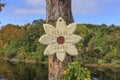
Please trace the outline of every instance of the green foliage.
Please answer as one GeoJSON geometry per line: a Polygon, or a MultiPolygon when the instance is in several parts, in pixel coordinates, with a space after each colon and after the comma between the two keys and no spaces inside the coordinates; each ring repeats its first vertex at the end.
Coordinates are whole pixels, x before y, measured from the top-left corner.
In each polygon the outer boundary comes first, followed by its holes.
{"type": "MultiPolygon", "coordinates": [[[[74,62],[69,64],[66,68],[65,73],[64,71],[65,76],[64,76],[63,80],[90,80],[90,75],[89,71],[85,68],[81,67],[78,63],[79,62],[80,64],[107,64],[120,65],[120,26],[116,26],[114,25],[108,26],[104,24],[100,25],[84,24],[79,24],[77,27],[75,34],[82,36],[84,39],[76,45],[77,48],[79,52],[79,54],[76,58],[75,60],[78,61],[78,62],[74,62]]],[[[41,20],[34,20],[32,24],[27,24],[23,26],[14,25],[10,24],[6,25],[0,29],[0,58],[2,58],[6,57],[11,59],[15,58],[14,59],[29,61],[33,61],[40,62],[47,61],[47,57],[42,55],[44,51],[46,46],[42,45],[38,42],[38,40],[41,36],[41,35],[45,33],[43,29],[43,23],[45,23],[45,21],[41,20]]],[[[3,69],[4,71],[4,66],[3,69]]]]}
{"type": "Polygon", "coordinates": [[[75,61],[75,62],[70,63],[66,68],[66,70],[64,72],[64,76],[62,80],[90,80],[90,73],[87,68],[85,68],[81,67],[79,63],[75,61]]]}
{"type": "MultiPolygon", "coordinates": [[[[114,63],[119,64],[118,62],[120,59],[120,27],[114,25],[108,26],[105,24],[100,25],[84,24],[78,24],[75,34],[79,35],[83,37],[83,40],[77,44],[76,45],[77,48],[79,52],[79,55],[75,58],[82,64],[91,64],[96,63],[100,64],[104,63],[104,64],[108,63],[110,64],[114,63]]],[[[27,60],[42,61],[40,62],[48,60],[47,59],[43,54],[44,51],[46,46],[42,45],[38,42],[38,40],[41,36],[41,35],[45,33],[43,29],[43,23],[45,23],[45,21],[41,19],[39,20],[34,20],[31,25],[30,23],[29,23],[23,26],[14,25],[10,24],[6,25],[0,29],[0,52],[1,54],[10,58],[15,58],[20,60],[24,59],[27,60]]]]}
{"type": "MultiPolygon", "coordinates": [[[[119,60],[120,58],[119,59],[120,51],[120,27],[116,27],[115,25],[111,25],[109,28],[107,25],[103,24],[99,26],[99,25],[84,24],[84,27],[83,25],[79,25],[77,29],[77,32],[76,33],[81,35],[80,32],[81,34],[81,30],[87,33],[86,34],[86,35],[83,36],[84,40],[83,42],[82,42],[82,46],[80,45],[79,44],[81,44],[80,42],[78,45],[77,46],[79,53],[80,53],[78,57],[77,55],[77,60],[79,60],[81,64],[89,64],[98,63],[102,63],[102,62],[106,64],[107,63],[112,63],[112,58],[114,62],[114,60],[119,60]],[[88,29],[85,29],[85,25],[86,27],[88,29]]],[[[83,32],[82,33],[83,35],[83,32]]]]}
{"type": "Polygon", "coordinates": [[[0,31],[0,48],[1,46],[0,52],[5,55],[9,58],[15,58],[21,60],[29,60],[38,61],[42,61],[46,60],[46,57],[43,56],[43,52],[45,47],[38,42],[38,40],[42,34],[44,34],[43,26],[41,25],[46,21],[40,20],[36,20],[31,24],[27,24],[23,26],[17,26],[9,24],[3,27],[0,31]]]}
{"type": "Polygon", "coordinates": [[[0,31],[0,47],[3,47],[6,43],[9,44],[10,44],[11,41],[15,41],[20,39],[21,37],[21,32],[20,28],[21,30],[20,26],[8,24],[9,25],[4,26],[0,31]]]}
{"type": "Polygon", "coordinates": [[[35,52],[37,47],[39,37],[43,34],[43,28],[41,26],[43,25],[38,25],[40,26],[26,26],[30,28],[27,28],[27,32],[25,29],[23,32],[23,37],[21,38],[21,42],[23,42],[22,45],[23,46],[27,47],[25,48],[26,50],[26,52],[35,52]]]}

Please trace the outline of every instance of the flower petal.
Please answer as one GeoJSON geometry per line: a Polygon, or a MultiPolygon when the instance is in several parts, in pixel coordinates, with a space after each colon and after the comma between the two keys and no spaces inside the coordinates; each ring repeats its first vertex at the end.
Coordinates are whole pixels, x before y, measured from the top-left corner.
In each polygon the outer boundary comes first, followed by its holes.
{"type": "Polygon", "coordinates": [[[56,42],[56,38],[54,36],[50,35],[42,35],[39,40],[39,42],[45,45],[55,43],[56,42]]]}
{"type": "Polygon", "coordinates": [[[57,21],[56,28],[60,31],[64,31],[67,27],[67,25],[65,21],[63,21],[65,20],[60,17],[57,21]]]}
{"type": "Polygon", "coordinates": [[[62,63],[65,59],[66,53],[64,52],[57,52],[56,55],[57,59],[59,59],[62,63]]]}
{"type": "Polygon", "coordinates": [[[65,40],[67,41],[64,42],[69,43],[75,44],[78,43],[81,39],[82,41],[82,37],[78,36],[80,35],[72,34],[74,35],[69,35],[65,36],[65,40]]]}
{"type": "Polygon", "coordinates": [[[68,33],[73,34],[75,32],[77,24],[76,23],[72,23],[68,25],[67,28],[68,33]]]}
{"type": "Polygon", "coordinates": [[[77,49],[74,45],[70,44],[66,44],[67,47],[66,50],[69,55],[74,56],[78,55],[78,50],[77,49]]]}
{"type": "Polygon", "coordinates": [[[65,52],[66,46],[64,45],[57,45],[56,49],[57,49],[56,57],[62,62],[63,61],[64,61],[66,53],[65,52]]]}
{"type": "Polygon", "coordinates": [[[51,44],[50,46],[49,44],[45,50],[44,55],[51,55],[55,54],[56,50],[56,44],[51,44]]]}
{"type": "Polygon", "coordinates": [[[56,29],[55,28],[54,26],[47,24],[43,24],[45,32],[47,33],[45,34],[50,34],[50,35],[54,33],[56,29]]]}

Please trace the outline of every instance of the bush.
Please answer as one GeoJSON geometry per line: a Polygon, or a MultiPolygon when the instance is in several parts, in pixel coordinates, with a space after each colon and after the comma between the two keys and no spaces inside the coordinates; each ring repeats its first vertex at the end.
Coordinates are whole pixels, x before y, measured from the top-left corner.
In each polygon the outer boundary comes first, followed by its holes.
{"type": "Polygon", "coordinates": [[[90,73],[87,68],[84,68],[80,66],[78,62],[73,62],[71,63],[67,66],[65,71],[64,72],[64,76],[62,80],[90,80],[90,73]]]}

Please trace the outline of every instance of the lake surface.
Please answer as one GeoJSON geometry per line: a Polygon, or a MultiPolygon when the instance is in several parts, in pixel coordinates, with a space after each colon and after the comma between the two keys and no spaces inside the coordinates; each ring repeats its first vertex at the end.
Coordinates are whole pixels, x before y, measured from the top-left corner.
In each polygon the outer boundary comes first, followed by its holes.
{"type": "Polygon", "coordinates": [[[96,67],[98,68],[92,67],[90,67],[88,68],[91,73],[92,79],[93,80],[120,80],[120,68],[111,68],[113,67],[109,68],[104,68],[96,67]]]}
{"type": "MultiPolygon", "coordinates": [[[[0,80],[48,80],[48,70],[47,65],[41,64],[37,64],[39,63],[34,64],[30,63],[30,64],[19,63],[15,64],[5,61],[0,60],[0,80]]],[[[114,69],[116,68],[91,68],[93,67],[89,68],[89,69],[91,72],[92,80],[120,80],[120,68],[114,69]]]]}

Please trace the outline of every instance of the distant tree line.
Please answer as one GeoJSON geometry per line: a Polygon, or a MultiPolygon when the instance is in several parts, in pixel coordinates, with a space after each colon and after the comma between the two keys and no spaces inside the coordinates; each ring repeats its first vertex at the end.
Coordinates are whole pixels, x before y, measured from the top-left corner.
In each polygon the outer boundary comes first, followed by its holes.
{"type": "MultiPolygon", "coordinates": [[[[116,26],[112,24],[113,25],[108,26],[105,24],[100,25],[86,24],[78,24],[77,28],[75,33],[83,37],[84,39],[83,41],[77,44],[76,45],[78,49],[79,53],[79,57],[78,55],[75,60],[77,60],[82,64],[93,64],[91,63],[100,64],[107,64],[105,63],[114,64],[120,64],[120,26],[116,26]]],[[[0,31],[0,55],[7,57],[11,59],[16,58],[14,59],[22,60],[26,60],[37,61],[42,62],[47,60],[47,56],[43,56],[43,51],[44,53],[45,46],[39,43],[38,40],[39,39],[41,35],[45,33],[43,29],[43,23],[45,23],[45,21],[40,19],[41,20],[35,20],[31,23],[29,23],[23,26],[8,24],[2,27],[0,31]]]]}

